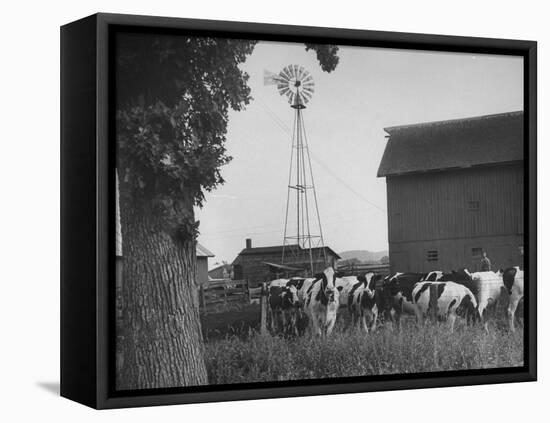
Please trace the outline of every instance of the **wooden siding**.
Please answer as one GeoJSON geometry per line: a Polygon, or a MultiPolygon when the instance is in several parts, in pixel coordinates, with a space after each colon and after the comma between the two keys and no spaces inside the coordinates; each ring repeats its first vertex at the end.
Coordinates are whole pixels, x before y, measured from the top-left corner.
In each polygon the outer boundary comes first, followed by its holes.
{"type": "MultiPolygon", "coordinates": [[[[234,268],[234,277],[240,279],[246,279],[252,288],[260,283],[269,281],[275,277],[274,273],[270,273],[268,265],[264,262],[277,263],[281,263],[281,252],[277,252],[270,254],[265,253],[259,254],[240,254],[233,264],[234,268]],[[241,269],[237,268],[241,265],[241,269]]],[[[314,271],[315,273],[323,271],[326,265],[324,260],[320,260],[318,261],[314,261],[314,271]]],[[[336,258],[328,252],[327,260],[334,266],[336,262],[336,258]]],[[[309,266],[309,262],[299,266],[299,264],[289,262],[285,265],[301,267],[309,266]]]]}
{"type": "Polygon", "coordinates": [[[206,257],[197,257],[197,268],[196,272],[197,276],[197,281],[199,285],[208,282],[208,258],[206,257]]]}
{"type": "Polygon", "coordinates": [[[479,259],[472,256],[472,248],[480,248],[486,251],[495,268],[518,264],[521,259],[519,248],[523,243],[524,216],[523,191],[523,163],[497,166],[391,177],[387,177],[388,223],[391,271],[426,271],[435,269],[448,270],[466,266],[476,271],[479,259]],[[438,261],[427,261],[427,251],[438,251],[438,261]]]}
{"type": "Polygon", "coordinates": [[[519,247],[523,245],[523,235],[511,235],[509,236],[487,237],[424,241],[413,241],[405,243],[390,244],[390,272],[426,272],[434,270],[450,271],[465,267],[473,272],[481,270],[481,258],[471,255],[474,248],[486,251],[492,265],[492,271],[518,265],[523,267],[523,258],[519,247]],[[428,261],[428,251],[437,251],[437,261],[428,261]]]}

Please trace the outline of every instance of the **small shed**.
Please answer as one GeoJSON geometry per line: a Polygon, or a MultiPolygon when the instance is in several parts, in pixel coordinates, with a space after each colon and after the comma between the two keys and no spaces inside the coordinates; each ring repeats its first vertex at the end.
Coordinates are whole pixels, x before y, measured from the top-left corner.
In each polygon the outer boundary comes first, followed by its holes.
{"type": "MultiPolygon", "coordinates": [[[[279,277],[286,277],[294,275],[304,276],[308,274],[309,265],[309,261],[290,261],[287,263],[281,263],[282,259],[283,251],[290,253],[299,253],[294,255],[298,257],[307,257],[306,250],[297,245],[252,247],[252,240],[247,238],[245,247],[239,254],[232,263],[234,276],[236,280],[246,279],[252,287],[260,283],[279,277]]],[[[341,257],[329,247],[325,246],[311,249],[311,255],[313,259],[313,265],[314,273],[323,271],[328,266],[336,267],[336,263],[341,257]]]]}
{"type": "Polygon", "coordinates": [[[214,257],[214,254],[199,243],[197,242],[196,246],[197,268],[196,273],[197,271],[197,282],[200,284],[207,282],[209,278],[208,271],[208,257],[214,257]]]}

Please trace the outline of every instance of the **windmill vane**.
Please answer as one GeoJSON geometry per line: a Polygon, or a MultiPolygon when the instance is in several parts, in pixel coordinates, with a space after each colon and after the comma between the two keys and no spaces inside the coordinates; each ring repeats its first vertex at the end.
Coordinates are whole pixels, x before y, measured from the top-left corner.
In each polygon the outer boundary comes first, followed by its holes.
{"type": "Polygon", "coordinates": [[[277,74],[269,71],[264,71],[264,85],[276,85],[279,95],[286,96],[289,103],[292,107],[296,107],[305,108],[305,105],[312,99],[315,84],[312,76],[304,67],[295,64],[286,66],[282,71],[277,74]]]}

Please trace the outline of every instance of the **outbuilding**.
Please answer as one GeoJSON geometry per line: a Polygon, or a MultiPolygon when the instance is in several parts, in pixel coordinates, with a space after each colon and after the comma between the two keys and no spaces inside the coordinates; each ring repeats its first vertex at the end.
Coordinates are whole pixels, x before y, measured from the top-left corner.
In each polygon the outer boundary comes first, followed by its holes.
{"type": "MultiPolygon", "coordinates": [[[[246,247],[239,254],[232,263],[234,278],[238,280],[245,279],[251,286],[255,286],[263,282],[279,277],[302,276],[310,276],[310,264],[307,259],[309,256],[309,249],[303,249],[297,245],[252,247],[252,239],[246,239],[246,247]],[[289,257],[302,257],[302,261],[293,260],[282,263],[283,248],[289,257]]],[[[313,269],[313,273],[321,272],[328,266],[336,267],[336,263],[340,256],[329,247],[325,246],[323,247],[311,248],[311,254],[313,269]]]]}
{"type": "Polygon", "coordinates": [[[466,267],[473,271],[480,270],[482,255],[485,251],[491,261],[493,270],[519,264],[523,267],[524,220],[524,112],[506,113],[468,118],[390,127],[385,128],[388,140],[378,171],[378,177],[386,177],[390,268],[391,272],[442,270],[446,271],[466,267]]]}

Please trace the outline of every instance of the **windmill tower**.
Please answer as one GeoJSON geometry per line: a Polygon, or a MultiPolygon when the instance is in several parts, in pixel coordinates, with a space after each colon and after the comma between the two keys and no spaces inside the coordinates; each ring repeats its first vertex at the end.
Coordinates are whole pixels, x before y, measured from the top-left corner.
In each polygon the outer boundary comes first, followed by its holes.
{"type": "Polygon", "coordinates": [[[311,99],[314,92],[314,80],[310,73],[301,66],[295,65],[288,65],[278,74],[264,71],[264,85],[276,85],[279,94],[287,97],[290,107],[294,109],[294,120],[292,132],[292,143],[285,218],[282,257],[282,263],[304,268],[312,275],[314,271],[314,263],[321,261],[325,263],[327,261],[317,200],[306,131],[303,115],[304,110],[311,99]]]}

